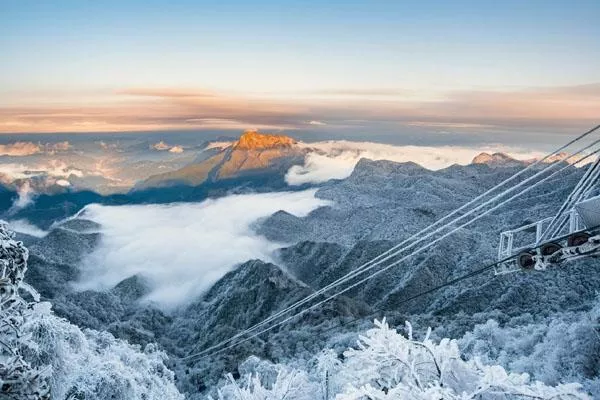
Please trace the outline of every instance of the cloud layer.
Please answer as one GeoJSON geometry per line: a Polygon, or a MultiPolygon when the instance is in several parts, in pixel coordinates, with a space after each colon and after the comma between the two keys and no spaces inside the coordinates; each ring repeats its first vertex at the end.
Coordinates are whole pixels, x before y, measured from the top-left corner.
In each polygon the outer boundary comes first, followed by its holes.
{"type": "Polygon", "coordinates": [[[46,143],[44,146],[40,143],[17,141],[17,142],[6,144],[0,144],[0,156],[6,156],[21,157],[33,155],[41,153],[56,154],[54,153],[67,151],[72,147],[68,141],[53,143],[46,143]]]}
{"type": "Polygon", "coordinates": [[[303,145],[315,150],[307,154],[304,165],[291,167],[286,176],[286,182],[291,185],[298,185],[306,183],[318,183],[333,179],[342,179],[349,176],[360,159],[365,158],[376,160],[387,160],[399,162],[406,162],[411,161],[433,170],[444,168],[454,164],[460,164],[464,165],[470,163],[475,156],[483,151],[493,152],[500,151],[508,153],[516,159],[529,159],[541,156],[543,153],[533,152],[527,152],[500,146],[493,148],[484,147],[472,148],[452,146],[429,147],[423,146],[397,146],[366,142],[330,141],[307,144],[303,145]]]}
{"type": "Polygon", "coordinates": [[[16,232],[40,238],[45,236],[48,232],[41,229],[36,226],[31,224],[27,220],[21,219],[9,221],[10,229],[16,232]]]}
{"type": "Polygon", "coordinates": [[[39,153],[42,151],[42,147],[38,144],[35,144],[31,142],[17,142],[9,144],[0,144],[0,156],[27,156],[39,153]]]}
{"type": "Polygon", "coordinates": [[[338,89],[309,94],[305,93],[269,94],[242,94],[171,88],[131,88],[110,94],[112,100],[101,103],[88,99],[73,105],[17,104],[0,108],[0,132],[57,132],[128,131],[211,128],[216,129],[308,129],[365,128],[376,129],[384,127],[400,131],[402,126],[423,129],[453,129],[461,132],[551,129],[555,131],[591,126],[597,121],[598,104],[600,100],[600,82],[591,84],[563,87],[539,87],[504,90],[468,90],[439,92],[426,99],[415,97],[413,93],[399,89],[338,89]]]}
{"type": "Polygon", "coordinates": [[[150,148],[155,150],[158,151],[169,151],[170,153],[174,153],[179,154],[184,152],[184,148],[182,146],[178,145],[170,145],[164,142],[164,141],[160,141],[150,146],[150,148]]]}
{"type": "Polygon", "coordinates": [[[82,266],[83,278],[79,285],[80,288],[106,289],[112,287],[125,278],[138,274],[148,277],[154,289],[147,298],[169,308],[191,301],[239,263],[254,258],[270,260],[272,251],[279,246],[252,232],[251,225],[260,218],[268,216],[281,209],[299,216],[305,215],[312,210],[327,203],[314,197],[314,190],[300,192],[237,195],[196,203],[185,203],[169,205],[111,206],[90,205],[82,212],[83,216],[101,224],[104,235],[100,247],[86,259],[82,266]]]}
{"type": "Polygon", "coordinates": [[[0,163],[0,182],[9,183],[15,180],[30,178],[38,176],[49,176],[55,178],[67,178],[73,175],[79,177],[84,177],[84,172],[78,169],[70,167],[62,161],[55,159],[53,159],[46,162],[39,162],[29,165],[18,163],[0,163]]]}

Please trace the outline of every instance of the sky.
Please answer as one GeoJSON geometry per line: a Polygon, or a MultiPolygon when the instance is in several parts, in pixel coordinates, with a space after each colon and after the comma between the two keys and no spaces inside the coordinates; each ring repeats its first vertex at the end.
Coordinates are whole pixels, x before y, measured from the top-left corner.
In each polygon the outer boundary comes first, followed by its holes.
{"type": "Polygon", "coordinates": [[[317,138],[326,138],[334,132],[351,132],[362,140],[385,131],[388,136],[425,133],[465,135],[487,135],[501,142],[504,135],[575,132],[600,123],[600,2],[593,0],[557,1],[518,0],[494,1],[269,1],[60,1],[0,0],[0,133],[168,131],[215,129],[252,129],[312,132],[317,138]]]}

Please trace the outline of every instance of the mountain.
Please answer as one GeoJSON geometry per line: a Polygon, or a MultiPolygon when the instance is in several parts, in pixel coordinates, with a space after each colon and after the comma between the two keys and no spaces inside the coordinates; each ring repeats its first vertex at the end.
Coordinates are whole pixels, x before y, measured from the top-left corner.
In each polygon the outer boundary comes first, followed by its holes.
{"type": "Polygon", "coordinates": [[[491,154],[483,152],[473,158],[472,164],[485,164],[491,166],[511,166],[522,165],[523,162],[515,159],[504,153],[498,152],[491,154]]]}
{"type": "Polygon", "coordinates": [[[260,233],[271,239],[293,243],[304,241],[319,241],[334,242],[345,245],[351,245],[360,240],[401,240],[409,234],[435,221],[479,194],[486,188],[502,181],[515,172],[516,168],[493,168],[487,165],[473,164],[465,166],[455,165],[442,170],[432,171],[413,163],[398,163],[384,160],[376,161],[361,158],[348,179],[325,183],[317,192],[316,196],[334,203],[333,207],[323,207],[313,211],[308,217],[301,219],[283,212],[277,213],[266,219],[259,229],[260,233]]]}
{"type": "MultiPolygon", "coordinates": [[[[169,366],[176,371],[179,388],[197,399],[220,379],[225,371],[236,373],[240,361],[251,354],[272,360],[306,359],[324,346],[343,347],[355,343],[357,324],[368,325],[361,318],[386,315],[393,326],[410,320],[418,331],[433,327],[433,337],[460,337],[489,319],[529,332],[535,324],[543,325],[558,312],[589,310],[600,284],[600,274],[595,259],[578,261],[542,272],[535,271],[495,277],[490,271],[408,302],[412,296],[482,267],[495,259],[499,232],[552,215],[586,170],[569,166],[562,175],[526,193],[519,199],[446,238],[425,251],[402,262],[336,299],[239,346],[235,351],[182,361],[178,358],[204,349],[269,316],[353,270],[515,173],[523,166],[508,162],[503,168],[485,163],[452,166],[434,172],[416,164],[361,159],[348,179],[325,182],[316,193],[317,197],[331,201],[334,205],[317,209],[302,218],[279,210],[255,226],[255,231],[278,243],[288,243],[277,250],[272,262],[249,260],[234,267],[208,290],[179,309],[167,312],[143,299],[151,287],[142,275],[130,276],[107,291],[75,291],[72,284],[78,280],[78,261],[102,241],[97,225],[76,218],[54,227],[48,235],[32,244],[28,281],[53,303],[56,313],[83,327],[107,330],[116,336],[141,345],[156,342],[173,358],[169,366]]],[[[270,155],[296,153],[296,144],[289,139],[273,137],[259,143],[266,136],[254,133],[214,156],[222,155],[208,175],[217,180],[230,173],[242,176],[248,171],[262,171],[258,168],[244,169],[248,165],[258,165],[270,155]],[[244,159],[248,164],[234,162],[244,159]]],[[[423,239],[425,244],[440,238],[440,233],[423,239]]],[[[537,334],[525,348],[534,349],[537,334]]],[[[582,365],[588,365],[595,354],[591,352],[582,365]]],[[[589,372],[590,380],[597,376],[597,372],[589,372]]]]}
{"type": "MultiPolygon", "coordinates": [[[[521,166],[534,163],[540,159],[535,158],[524,160],[518,160],[505,153],[499,152],[492,153],[482,152],[473,158],[471,164],[485,164],[489,166],[496,167],[521,166]]],[[[543,164],[553,163],[558,161],[562,161],[573,164],[583,157],[581,156],[574,156],[568,157],[568,153],[563,152],[559,152],[543,160],[543,164]]]]}
{"type": "Polygon", "coordinates": [[[179,186],[198,186],[202,184],[236,179],[248,181],[258,177],[263,181],[265,176],[271,176],[282,181],[285,174],[291,166],[303,163],[307,149],[299,147],[294,139],[281,135],[262,134],[256,131],[246,131],[230,146],[223,149],[216,148],[211,151],[219,150],[217,153],[207,158],[200,158],[195,162],[177,170],[152,176],[137,185],[134,190],[179,186]]]}
{"type": "MultiPolygon", "coordinates": [[[[264,220],[257,231],[269,238],[294,244],[278,251],[278,261],[292,274],[316,289],[322,287],[387,250],[394,245],[515,173],[520,167],[497,168],[486,164],[457,165],[438,171],[430,171],[409,163],[361,160],[349,178],[324,185],[316,193],[317,197],[333,201],[334,207],[323,207],[302,218],[279,212],[264,220]]],[[[462,229],[423,252],[380,274],[347,294],[374,307],[401,313],[441,313],[450,318],[458,313],[489,312],[494,309],[512,316],[525,312],[544,313],[546,308],[561,309],[585,306],[594,298],[593,285],[600,283],[600,274],[584,272],[596,261],[590,260],[545,272],[527,275],[518,274],[494,279],[488,274],[406,304],[403,300],[426,289],[478,268],[495,259],[499,232],[553,215],[586,170],[571,167],[562,175],[526,193],[520,198],[462,229]]],[[[424,245],[441,237],[439,233],[423,240],[424,245]]]]}
{"type": "MultiPolygon", "coordinates": [[[[80,276],[76,260],[90,248],[78,248],[83,243],[90,243],[90,229],[95,227],[85,220],[71,220],[67,227],[56,227],[45,238],[50,245],[47,249],[39,242],[31,248],[27,281],[39,290],[43,299],[51,301],[56,314],[81,327],[108,331],[117,337],[141,345],[157,343],[171,355],[184,356],[200,350],[234,334],[239,330],[262,320],[313,292],[313,289],[277,265],[257,260],[250,260],[238,266],[215,283],[213,287],[186,306],[168,313],[143,300],[150,287],[144,276],[135,275],[125,279],[108,291],[76,291],[73,286],[80,276]],[[46,256],[48,249],[56,250],[57,239],[62,243],[61,256],[51,258],[46,256]]],[[[317,310],[284,325],[280,332],[271,332],[246,343],[233,356],[212,360],[199,359],[172,365],[178,372],[180,387],[187,392],[194,393],[216,383],[224,370],[235,370],[238,364],[251,354],[273,357],[278,353],[292,353],[302,343],[303,352],[318,351],[319,343],[326,338],[325,333],[330,325],[367,314],[369,309],[364,303],[341,297],[317,310]],[[306,337],[306,323],[313,327],[314,336],[306,337]],[[280,343],[271,347],[272,339],[280,343]]]]}

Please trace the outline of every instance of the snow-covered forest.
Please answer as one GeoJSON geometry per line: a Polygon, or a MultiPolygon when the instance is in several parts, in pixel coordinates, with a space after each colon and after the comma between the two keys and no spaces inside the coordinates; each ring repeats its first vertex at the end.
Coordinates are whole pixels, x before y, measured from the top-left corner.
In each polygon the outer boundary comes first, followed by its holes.
{"type": "MultiPolygon", "coordinates": [[[[525,331],[500,327],[492,320],[465,335],[460,341],[445,339],[433,341],[430,330],[421,338],[417,338],[408,322],[403,335],[384,321],[375,321],[375,327],[361,334],[355,346],[340,353],[333,349],[325,349],[304,363],[293,362],[276,364],[250,356],[239,368],[240,376],[237,380],[229,373],[208,398],[249,400],[292,399],[449,399],[591,399],[579,383],[560,383],[563,377],[575,377],[581,373],[577,368],[594,368],[584,354],[577,354],[584,346],[592,354],[599,354],[598,324],[600,319],[600,305],[591,311],[574,317],[571,323],[540,324],[525,331]],[[534,379],[525,372],[510,372],[495,362],[513,367],[518,371],[525,371],[542,362],[547,380],[555,381],[555,385],[547,385],[534,379]],[[578,342],[575,349],[568,345],[573,341],[578,342]],[[461,346],[469,351],[461,353],[461,346]]],[[[4,398],[13,399],[183,399],[174,384],[174,374],[165,365],[166,355],[150,343],[143,349],[114,338],[111,334],[88,329],[82,330],[52,313],[50,303],[39,301],[36,291],[25,283],[28,251],[21,243],[15,241],[5,225],[0,225],[0,240],[2,276],[0,385],[4,398]]],[[[587,383],[588,390],[597,391],[599,379],[587,383]]]]}

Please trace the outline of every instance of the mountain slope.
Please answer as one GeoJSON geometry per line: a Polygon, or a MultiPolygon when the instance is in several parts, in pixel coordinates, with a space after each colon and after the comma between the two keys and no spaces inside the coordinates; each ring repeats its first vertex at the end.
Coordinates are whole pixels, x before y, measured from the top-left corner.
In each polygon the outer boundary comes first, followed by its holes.
{"type": "MultiPolygon", "coordinates": [[[[41,286],[44,296],[52,297],[58,313],[83,326],[106,329],[119,337],[141,344],[157,342],[172,355],[179,357],[201,350],[267,317],[362,265],[424,227],[516,172],[519,167],[511,164],[454,166],[438,171],[430,171],[413,163],[361,160],[349,178],[324,184],[317,193],[318,197],[333,201],[333,206],[319,208],[303,218],[280,211],[263,221],[256,229],[268,238],[291,243],[277,252],[274,263],[253,260],[243,263],[221,278],[212,288],[185,307],[168,314],[142,301],[148,289],[142,276],[129,277],[107,292],[73,292],[68,284],[52,286],[61,279],[76,280],[77,268],[72,264],[79,256],[78,243],[87,244],[85,224],[70,223],[68,233],[48,236],[62,241],[61,249],[74,252],[55,260],[44,256],[44,249],[32,247],[34,286],[41,286]],[[44,279],[44,273],[53,275],[53,279],[44,279]]],[[[523,273],[493,278],[491,271],[407,303],[407,298],[478,268],[494,259],[499,231],[552,215],[585,171],[573,167],[566,170],[564,175],[526,194],[520,199],[447,238],[424,252],[377,276],[341,297],[240,346],[233,351],[178,363],[175,367],[180,387],[189,393],[198,393],[220,378],[223,371],[236,371],[238,361],[252,353],[273,360],[283,360],[316,352],[327,342],[333,346],[355,343],[355,337],[344,332],[357,330],[342,323],[376,310],[396,324],[409,320],[424,331],[429,325],[446,336],[456,337],[491,318],[502,324],[508,321],[537,321],[559,311],[588,309],[600,284],[600,274],[595,260],[573,263],[544,272],[523,273]]],[[[242,169],[242,162],[233,164],[242,169]]]]}
{"type": "Polygon", "coordinates": [[[137,185],[136,190],[151,188],[175,186],[179,185],[196,186],[206,183],[238,178],[248,178],[268,174],[283,177],[289,168],[294,165],[302,164],[306,150],[297,146],[295,140],[287,136],[263,134],[253,131],[245,131],[233,145],[222,150],[213,156],[171,172],[152,176],[137,185]]]}

